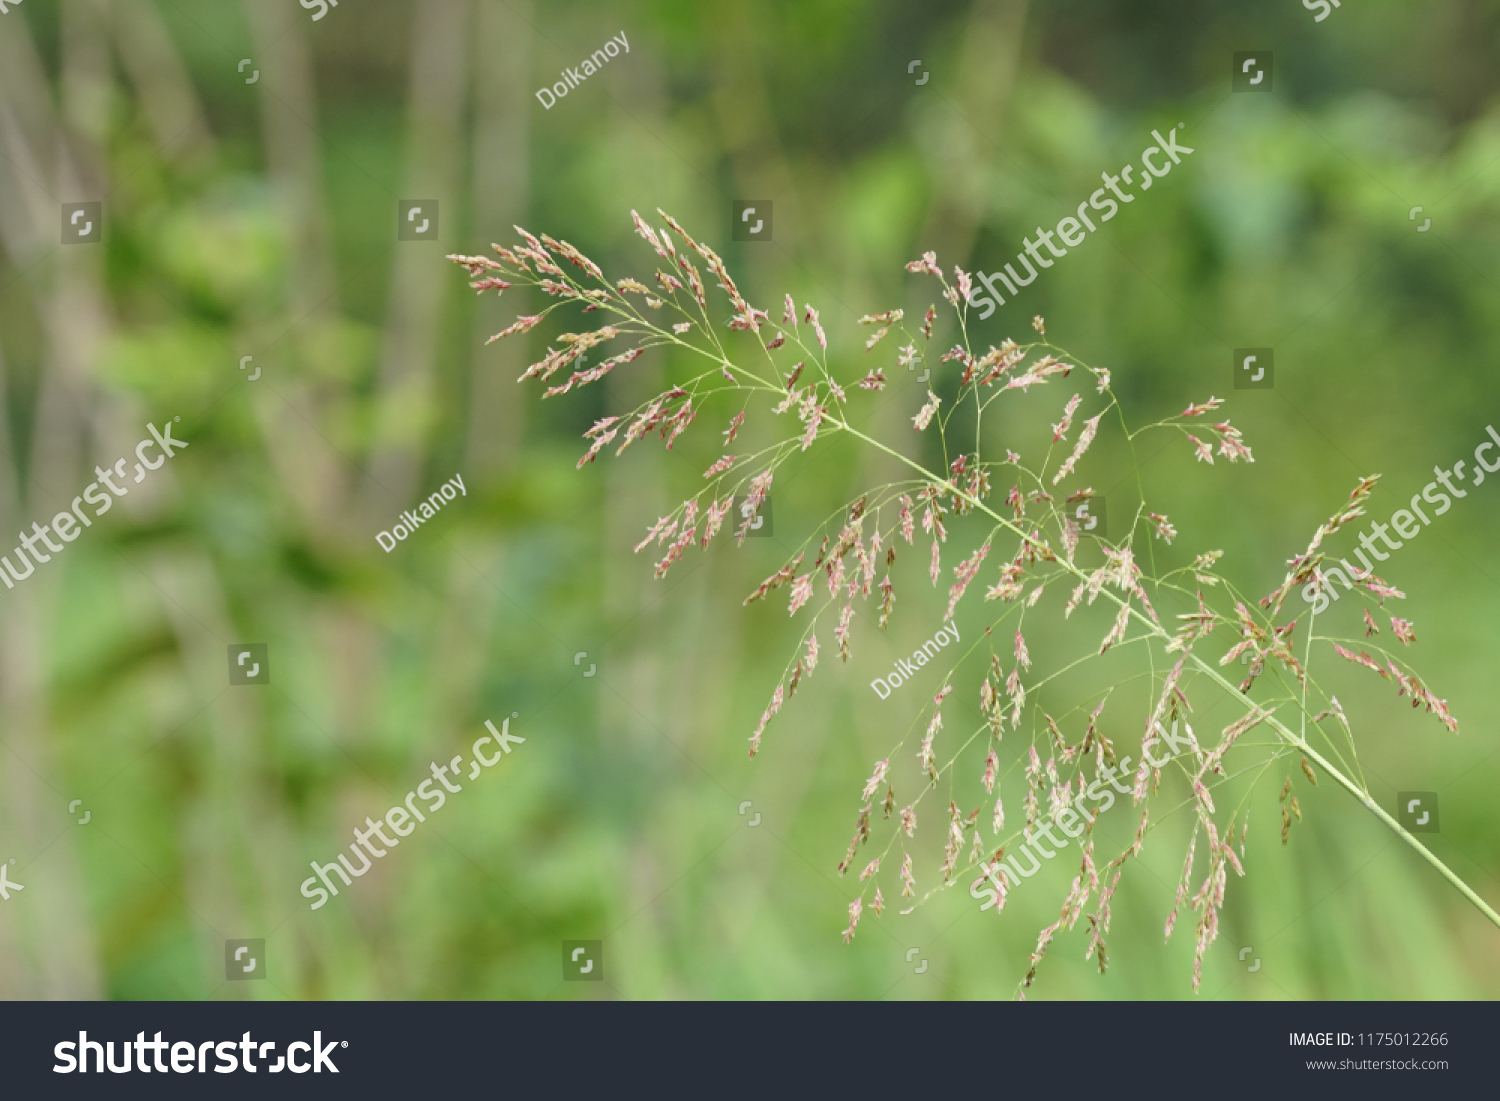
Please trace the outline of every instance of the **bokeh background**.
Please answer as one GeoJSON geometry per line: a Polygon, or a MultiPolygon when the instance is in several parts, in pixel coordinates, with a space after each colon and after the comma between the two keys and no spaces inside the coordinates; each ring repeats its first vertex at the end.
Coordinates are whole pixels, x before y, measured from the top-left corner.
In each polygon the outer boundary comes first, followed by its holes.
{"type": "MultiPolygon", "coordinates": [[[[629,546],[700,479],[725,419],[707,415],[671,454],[648,444],[575,473],[584,427],[656,390],[685,365],[654,353],[585,394],[543,404],[515,381],[549,331],[484,347],[485,337],[542,303],[517,292],[477,300],[444,255],[513,240],[512,223],[574,241],[616,277],[653,271],[627,213],[664,207],[725,256],[751,301],[817,304],[845,378],[881,359],[893,385],[865,405],[869,428],[902,441],[925,392],[888,343],[865,357],[858,315],[933,299],[901,265],[921,252],[991,272],[1174,124],[1195,153],[974,332],[983,347],[1046,315],[1052,339],[1113,373],[1131,421],[1143,425],[1214,393],[1255,450],[1255,465],[1204,467],[1166,436],[1138,451],[1148,497],[1182,532],[1166,562],[1216,547],[1247,592],[1265,592],[1362,474],[1385,475],[1371,515],[1384,518],[1500,421],[1500,111],[1495,68],[1500,6],[1488,0],[1347,3],[1322,20],[1296,0],[700,3],[346,0],[317,20],[294,0],[27,0],[0,19],[0,532],[44,521],[164,420],[191,446],[0,604],[0,857],[25,890],[0,903],[0,993],[9,998],[1009,998],[1040,927],[1053,921],[1075,865],[1061,861],[1017,891],[1003,915],[980,913],[960,883],[909,914],[866,915],[852,946],[839,941],[858,884],[837,874],[870,764],[907,733],[929,688],[878,700],[867,683],[938,628],[943,597],[908,584],[886,637],[859,618],[849,665],[826,658],[747,762],[746,741],[797,639],[779,603],[739,605],[827,511],[889,468],[843,443],[813,449],[777,478],[772,536],[692,555],[662,583],[629,546]],[[297,885],[424,776],[512,712],[524,743],[325,908],[311,912],[297,885]],[[457,472],[469,493],[389,555],[373,535],[457,472]],[[621,32],[631,48],[548,110],[533,93],[621,32]],[[1231,390],[1232,349],[1274,347],[1275,389],[1231,390]],[[103,202],[103,243],[60,247],[61,204],[103,202]],[[225,982],[224,940],[265,938],[268,980],[225,982]],[[268,644],[271,685],[229,687],[227,646],[268,644]],[[1231,93],[1232,56],[1247,49],[1274,54],[1270,94],[1231,93]],[[603,983],[564,983],[560,944],[603,940],[603,983]],[[774,203],[771,242],[730,241],[734,199],[774,203]],[[437,200],[439,241],[397,241],[398,201],[437,200]]],[[[1203,998],[1488,998],[1500,993],[1500,932],[1334,784],[1298,788],[1305,817],[1282,848],[1275,797],[1291,765],[1254,790],[1244,879],[1233,879],[1203,998]]],[[[1456,738],[1362,670],[1318,666],[1351,712],[1372,792],[1389,809],[1399,789],[1440,793],[1435,851],[1492,902],[1500,899],[1497,484],[1477,488],[1388,564],[1421,640],[1412,657],[1464,725],[1456,738]]],[[[1180,813],[1155,831],[1116,900],[1108,974],[1083,959],[1085,928],[1058,937],[1031,998],[1190,998],[1191,926],[1161,944],[1188,823],[1180,813]]],[[[1106,432],[1084,467],[1121,516],[1135,507],[1127,452],[1106,432]]],[[[915,846],[919,888],[936,886],[937,812],[915,846]]],[[[971,639],[994,607],[971,599],[959,619],[971,639]]],[[[1032,653],[1062,654],[1063,631],[1039,627],[1032,653]]],[[[1132,746],[1140,716],[1122,710],[1112,734],[1132,746]]],[[[1030,408],[1053,419],[1061,392],[1030,408]]]]}

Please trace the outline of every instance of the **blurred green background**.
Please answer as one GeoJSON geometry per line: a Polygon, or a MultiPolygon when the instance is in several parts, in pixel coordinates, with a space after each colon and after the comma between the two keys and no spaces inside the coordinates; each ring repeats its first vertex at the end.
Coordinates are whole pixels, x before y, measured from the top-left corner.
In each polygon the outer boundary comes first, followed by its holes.
{"type": "MultiPolygon", "coordinates": [[[[629,549],[656,518],[699,486],[729,412],[713,408],[673,453],[646,444],[575,473],[582,429],[660,389],[686,366],[656,352],[581,394],[542,404],[514,379],[545,347],[546,330],[485,348],[483,340],[541,300],[476,298],[444,255],[513,240],[512,223],[573,241],[616,278],[654,270],[627,212],[664,208],[724,255],[750,300],[769,309],[785,292],[819,307],[844,378],[883,362],[892,387],[867,402],[869,426],[901,440],[926,391],[887,343],[866,357],[858,315],[934,299],[901,265],[930,248],[944,265],[993,271],[1174,124],[1196,153],[972,333],[982,349],[1045,314],[1050,338],[1113,375],[1134,425],[1216,394],[1255,450],[1255,465],[1204,467],[1165,435],[1140,450],[1147,496],[1182,532],[1164,562],[1223,547],[1225,570],[1258,596],[1365,473],[1385,474],[1371,517],[1383,519],[1499,420],[1500,245],[1500,3],[1347,3],[1321,22],[1298,2],[631,2],[347,0],[318,20],[292,0],[30,0],[0,18],[0,531],[47,519],[146,432],[174,416],[188,449],[0,604],[0,855],[25,891],[0,904],[0,994],[8,998],[1009,998],[1076,868],[1062,860],[1015,892],[1003,916],[978,912],[964,875],[909,916],[866,914],[852,946],[838,937],[858,885],[837,875],[869,765],[906,734],[930,688],[878,700],[867,684],[939,627],[944,602],[914,561],[887,638],[862,614],[847,667],[826,656],[749,763],[745,743],[799,634],[776,602],[739,607],[815,522],[888,468],[840,441],[813,449],[777,476],[772,537],[691,554],[663,583],[629,549]],[[331,903],[312,913],[297,885],[428,773],[509,714],[524,743],[331,903]],[[457,472],[469,493],[388,555],[373,536],[457,472]],[[631,48],[548,110],[533,95],[622,31],[631,48]],[[1235,347],[1275,348],[1275,390],[1233,391],[1230,363],[1235,347]],[[103,201],[103,244],[60,248],[60,205],[103,201]],[[225,648],[244,641],[269,645],[271,685],[229,687],[225,648]],[[225,983],[224,940],[265,938],[268,981],[225,983]],[[604,983],[563,983],[560,944],[602,939],[604,983]],[[771,243],[730,241],[732,200],[774,202],[771,243]],[[396,241],[398,201],[437,200],[440,241],[396,241]],[[1233,54],[1274,53],[1270,94],[1230,93],[1233,54]]],[[[1306,820],[1280,845],[1276,771],[1254,796],[1244,880],[1232,878],[1204,998],[1488,998],[1500,993],[1500,934],[1334,784],[1298,788],[1306,820]]],[[[1316,666],[1350,711],[1373,793],[1389,809],[1398,790],[1438,791],[1442,826],[1431,847],[1492,903],[1500,900],[1496,637],[1500,484],[1482,486],[1388,564],[1422,642],[1410,656],[1464,725],[1456,738],[1362,670],[1316,666]]],[[[1191,924],[1161,945],[1188,824],[1180,814],[1155,831],[1116,900],[1107,976],[1083,959],[1086,928],[1058,937],[1031,998],[1190,998],[1191,924]]],[[[1124,449],[1106,431],[1082,469],[1123,516],[1135,507],[1124,449]]],[[[915,843],[919,892],[934,887],[942,840],[934,804],[915,843]]],[[[958,618],[968,641],[995,609],[972,596],[958,618]]],[[[1132,747],[1141,717],[1122,708],[1111,734],[1132,747]]],[[[1110,827],[1127,842],[1136,818],[1123,808],[1110,827]]],[[[1040,627],[1032,655],[1064,653],[1040,627]]],[[[1029,407],[1056,417],[1058,391],[1029,407]]]]}

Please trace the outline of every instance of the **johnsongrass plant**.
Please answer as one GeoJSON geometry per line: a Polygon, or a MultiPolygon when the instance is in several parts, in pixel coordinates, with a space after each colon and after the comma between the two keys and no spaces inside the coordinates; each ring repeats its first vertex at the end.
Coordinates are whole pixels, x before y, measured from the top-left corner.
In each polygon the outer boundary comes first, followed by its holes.
{"type": "MultiPolygon", "coordinates": [[[[702,473],[703,489],[651,525],[636,548],[665,547],[654,574],[663,578],[691,547],[708,548],[741,498],[735,537],[743,543],[784,461],[842,432],[899,465],[906,478],[866,489],[805,535],[798,552],[745,598],[747,606],[787,590],[789,614],[807,621],[801,638],[748,741],[751,758],[828,641],[847,662],[857,609],[888,625],[900,586],[949,581],[945,622],[965,599],[995,603],[990,626],[940,682],[914,755],[916,794],[898,801],[892,764],[905,739],[874,766],[860,793],[857,826],[838,871],[853,869],[878,828],[886,838],[860,872],[861,894],[850,904],[844,940],[853,938],[867,904],[879,918],[894,869],[902,898],[916,898],[916,873],[908,846],[922,814],[946,839],[936,885],[912,906],[978,872],[969,893],[1001,913],[1008,893],[1037,869],[1035,851],[1076,838],[1082,857],[1055,922],[1041,930],[1017,994],[1023,998],[1054,936],[1087,918],[1086,955],[1104,971],[1111,902],[1123,872],[1162,818],[1185,808],[1194,818],[1165,933],[1168,939],[1184,906],[1195,916],[1194,991],[1201,986],[1203,956],[1216,937],[1229,871],[1244,875],[1249,790],[1232,805],[1223,786],[1240,775],[1258,782],[1283,760],[1295,761],[1280,792],[1282,844],[1301,812],[1291,773],[1316,786],[1321,771],[1406,841],[1498,926],[1497,913],[1369,796],[1345,710],[1311,677],[1311,664],[1328,652],[1368,668],[1456,733],[1457,722],[1399,655],[1378,644],[1317,634],[1313,615],[1300,624],[1285,608],[1293,590],[1322,591],[1323,541],[1360,516],[1379,476],[1364,479],[1289,565],[1282,585],[1260,600],[1242,593],[1218,565],[1223,552],[1207,549],[1172,569],[1154,564],[1178,535],[1170,519],[1141,505],[1115,541],[1083,535],[1070,508],[1094,495],[1084,476],[1095,437],[1118,429],[1129,448],[1148,431],[1182,436],[1182,460],[1254,462],[1238,429],[1211,416],[1222,400],[1210,397],[1165,420],[1131,430],[1105,368],[1091,366],[1048,342],[1041,317],[1032,321],[1039,340],[974,350],[966,330],[972,279],[956,267],[950,283],[930,252],[906,267],[935,286],[954,314],[958,341],[945,352],[931,350],[938,310],[931,306],[913,332],[898,308],[859,318],[871,330],[863,351],[898,345],[897,367],[928,361],[953,397],[940,399],[936,377],[912,423],[915,434],[936,433],[945,465],[927,466],[907,452],[924,450],[876,438],[856,427],[849,412],[888,384],[882,367],[851,371],[833,356],[817,310],[786,297],[778,319],[748,303],[716,253],[659,210],[666,227],[653,227],[632,211],[636,230],[662,261],[648,279],[608,281],[599,267],[569,244],[518,230],[523,242],[486,256],[453,256],[480,293],[528,285],[557,300],[538,315],[520,317],[490,341],[527,332],[563,306],[599,313],[605,324],[562,335],[519,379],[545,384],[545,399],[588,385],[655,348],[677,349],[705,365],[626,414],[606,416],[588,429],[580,469],[617,441],[616,454],[655,433],[669,450],[703,410],[722,411],[723,455],[702,473]],[[995,402],[1014,401],[1034,388],[1055,394],[1056,423],[1036,426],[1024,458],[1014,427],[997,443],[995,402]],[[1141,811],[1133,839],[1101,866],[1093,835],[1111,786],[1141,811]],[[1042,706],[1067,690],[1062,681],[1114,649],[1135,667],[1053,716],[1042,706]],[[1045,672],[1030,658],[1025,621],[1044,614],[1065,621],[1078,652],[1045,672]],[[1145,689],[1139,747],[1116,746],[1100,722],[1111,697],[1126,685],[1145,689]],[[1225,695],[1235,715],[1210,744],[1199,744],[1188,721],[1195,696],[1225,695]],[[999,750],[1004,736],[1026,740],[1024,774],[1009,781],[1020,808],[1008,829],[999,750]],[[955,690],[977,696],[979,723],[947,734],[943,705],[955,690]],[[772,444],[749,452],[735,445],[750,415],[766,419],[772,444]],[[956,562],[943,555],[950,529],[962,526],[975,550],[956,562]],[[1098,602],[1114,617],[1102,637],[1074,612],[1098,602]],[[625,349],[585,368],[584,354],[602,344],[625,349]],[[1181,776],[1184,799],[1162,790],[1163,772],[1181,776]],[[966,813],[957,800],[982,788],[981,802],[966,813]],[[916,559],[915,569],[896,571],[897,557],[916,559]],[[1235,665],[1247,673],[1238,684],[1225,673],[1235,665]],[[731,313],[718,322],[720,291],[731,313]]],[[[1369,572],[1358,579],[1367,639],[1381,630],[1370,611],[1404,594],[1369,572]]],[[[1403,648],[1416,640],[1409,621],[1389,616],[1391,635],[1403,648]]]]}

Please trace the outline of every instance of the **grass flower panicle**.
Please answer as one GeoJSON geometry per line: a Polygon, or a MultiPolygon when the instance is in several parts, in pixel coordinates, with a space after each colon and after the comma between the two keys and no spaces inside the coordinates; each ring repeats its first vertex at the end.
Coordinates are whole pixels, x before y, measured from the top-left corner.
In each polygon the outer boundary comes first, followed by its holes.
{"type": "MultiPolygon", "coordinates": [[[[906,265],[953,308],[959,341],[945,354],[934,351],[935,306],[913,332],[898,308],[859,317],[873,331],[844,357],[811,303],[799,311],[789,293],[777,318],[750,303],[716,253],[659,210],[660,226],[631,211],[636,231],[662,263],[647,280],[607,279],[599,266],[570,244],[518,230],[522,244],[492,247],[498,258],[453,255],[479,294],[532,286],[553,299],[540,314],[520,317],[490,341],[524,335],[570,304],[606,319],[596,330],[560,334],[519,380],[545,382],[606,341],[624,349],[549,386],[543,398],[580,389],[660,348],[700,365],[636,407],[595,422],[580,468],[623,434],[615,454],[655,434],[669,451],[702,412],[736,402],[696,493],[652,525],[636,548],[667,547],[654,572],[663,578],[700,537],[705,550],[736,501],[742,543],[765,503],[778,468],[794,455],[842,435],[904,467],[903,480],[869,487],[809,532],[791,558],[743,599],[748,606],[787,586],[789,615],[808,623],[748,742],[755,758],[770,724],[818,660],[818,624],[838,616],[832,633],[840,659],[850,660],[858,605],[873,600],[885,631],[911,574],[897,567],[899,547],[915,548],[918,513],[925,542],[912,568],[937,586],[950,533],[972,546],[953,564],[944,618],[957,641],[956,615],[977,579],[984,595],[968,602],[992,621],[942,678],[915,753],[902,738],[864,781],[853,837],[837,870],[844,875],[875,837],[872,809],[891,819],[901,787],[908,795],[857,878],[876,884],[872,911],[882,917],[881,868],[899,859],[900,897],[922,901],[964,880],[959,862],[976,871],[968,893],[1001,913],[1008,896],[1073,840],[1081,857],[1055,921],[1040,931],[1017,994],[1023,997],[1054,941],[1087,918],[1086,957],[1105,970],[1111,906],[1128,863],[1173,813],[1186,812],[1186,856],[1163,926],[1167,938],[1185,910],[1194,916],[1193,990],[1200,988],[1204,955],[1217,937],[1231,873],[1244,876],[1249,792],[1227,787],[1240,775],[1264,776],[1282,758],[1295,757],[1308,784],[1329,776],[1411,846],[1498,926],[1500,915],[1370,797],[1345,710],[1313,677],[1314,655],[1327,652],[1377,675],[1457,733],[1450,710],[1396,654],[1372,642],[1380,630],[1365,608],[1360,640],[1331,635],[1313,614],[1300,624],[1283,609],[1295,588],[1316,595],[1326,585],[1323,542],[1363,514],[1377,478],[1365,478],[1288,566],[1282,585],[1256,604],[1221,569],[1222,550],[1205,550],[1172,569],[1156,562],[1181,535],[1168,516],[1149,511],[1137,466],[1140,503],[1122,526],[1112,491],[1110,537],[1082,533],[1069,507],[1095,495],[1080,474],[1108,423],[1130,455],[1143,432],[1181,434],[1181,461],[1254,463],[1253,450],[1230,420],[1208,420],[1225,402],[1212,396],[1151,424],[1131,430],[1109,372],[1049,343],[1043,318],[1032,320],[1038,340],[973,350],[967,329],[972,278],[956,267],[951,284],[931,251],[906,265]],[[851,413],[886,387],[884,367],[909,368],[919,360],[932,364],[932,380],[904,441],[882,441],[859,427],[851,413]],[[992,406],[1063,386],[1076,375],[1094,380],[1034,417],[1040,458],[1022,461],[1014,415],[998,446],[992,406]],[[921,802],[945,797],[943,857],[935,885],[918,899],[912,851],[921,802]],[[1139,749],[1123,756],[1100,719],[1112,694],[1128,682],[1149,684],[1139,749]],[[1096,857],[1095,825],[1119,797],[1142,811],[1134,837],[1112,860],[1096,857]],[[1098,660],[1139,669],[1086,699],[1065,700],[1054,681],[1065,672],[1098,660]],[[1227,696],[1235,712],[1215,736],[1200,743],[1186,723],[1196,696],[1227,696]],[[977,685],[981,718],[945,724],[942,703],[961,676],[977,685]],[[1051,633],[1026,630],[1026,617],[1045,613],[1065,632],[1082,631],[1076,658],[1058,654],[1051,633]],[[764,415],[776,442],[726,454],[750,416],[764,415]],[[1098,601],[1113,615],[1102,639],[1073,615],[1098,601]],[[1021,821],[1007,825],[1003,790],[1020,788],[1021,821]],[[1238,685],[1221,672],[1238,661],[1248,674],[1238,685]],[[941,448],[943,462],[929,466],[918,457],[941,448]],[[873,368],[863,357],[894,356],[873,368]]],[[[1352,580],[1368,606],[1404,595],[1367,570],[1352,580]]],[[[1280,795],[1283,843],[1302,811],[1289,774],[1280,795]]],[[[1418,641],[1410,619],[1387,616],[1401,650],[1418,641]]],[[[864,911],[864,890],[849,903],[845,942],[853,939],[864,911]]]]}

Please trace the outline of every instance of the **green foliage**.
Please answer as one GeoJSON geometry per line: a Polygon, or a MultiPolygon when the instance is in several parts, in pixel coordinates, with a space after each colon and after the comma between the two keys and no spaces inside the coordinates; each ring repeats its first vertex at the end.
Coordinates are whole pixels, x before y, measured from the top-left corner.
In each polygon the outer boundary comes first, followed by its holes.
{"type": "MultiPolygon", "coordinates": [[[[1023,338],[1034,313],[1087,362],[1108,367],[1134,424],[1177,414],[1182,393],[1219,395],[1255,450],[1255,466],[1181,472],[1180,453],[1140,455],[1148,497],[1184,532],[1209,532],[1249,591],[1267,592],[1360,475],[1383,473],[1371,513],[1386,516],[1500,419],[1493,170],[1500,134],[1488,42],[1464,4],[1248,15],[1237,6],[1112,3],[889,5],[462,5],[456,32],[414,3],[343,4],[315,25],[293,6],[268,20],[229,1],[121,5],[118,19],[68,0],[26,4],[0,21],[7,158],[0,163],[0,361],[6,406],[0,438],[0,516],[14,532],[51,517],[145,430],[177,415],[190,449],[0,602],[0,835],[26,893],[0,907],[6,997],[1008,997],[1073,870],[1051,868],[998,917],[951,890],[908,917],[867,915],[852,946],[839,943],[854,885],[837,877],[857,788],[925,698],[877,700],[866,684],[940,623],[946,593],[903,599],[899,638],[856,619],[865,657],[819,668],[753,764],[743,746],[798,634],[779,608],[739,601],[788,556],[779,536],[723,547],[659,584],[629,548],[718,457],[642,450],[574,473],[591,408],[541,409],[512,381],[534,357],[481,342],[508,321],[491,298],[475,300],[441,253],[480,253],[518,222],[567,238],[614,273],[639,253],[625,210],[671,209],[725,257],[752,302],[817,302],[837,361],[892,378],[877,426],[907,426],[926,394],[885,343],[866,355],[858,315],[899,305],[918,318],[931,299],[904,279],[900,264],[932,248],[946,267],[992,270],[1140,149],[1151,130],[1183,121],[1198,153],[974,331],[976,345],[1023,338]],[[298,882],[424,776],[512,711],[528,742],[329,905],[311,913],[298,882]],[[633,52],[545,112],[532,89],[623,25],[633,52]],[[387,556],[373,535],[458,470],[470,494],[387,556]],[[1274,95],[1229,94],[1231,45],[1277,42],[1274,95]],[[57,203],[102,195],[106,243],[57,249],[57,203]],[[223,983],[222,940],[266,936],[270,982],[223,983]],[[271,686],[227,688],[225,647],[247,640],[271,645],[271,686]],[[773,243],[732,243],[729,202],[750,195],[776,201],[773,243]],[[442,243],[395,242],[396,200],[437,196],[442,243]],[[606,983],[562,983],[559,940],[601,937],[606,983]],[[1231,391],[1231,349],[1275,346],[1276,390],[1231,391]],[[918,977],[903,957],[916,944],[932,966],[918,977]],[[93,815],[82,827],[65,810],[79,796],[93,815]]],[[[1303,818],[1283,849],[1273,783],[1251,800],[1246,880],[1236,880],[1203,985],[1215,997],[1495,997],[1496,938],[1482,917],[1345,794],[1296,782],[1303,818]],[[1234,957],[1243,944],[1266,962],[1252,975],[1234,957]]],[[[1500,898],[1493,679],[1495,484],[1479,487],[1389,565],[1422,640],[1422,666],[1465,725],[1456,739],[1364,670],[1334,671],[1378,803],[1405,789],[1441,792],[1443,831],[1430,844],[1488,899],[1500,898]]],[[[1058,937],[1034,997],[1185,997],[1191,936],[1159,946],[1183,850],[1168,826],[1116,900],[1109,975],[1097,977],[1080,933],[1058,937]]],[[[775,496],[777,532],[823,516],[869,479],[859,451],[834,447],[790,463],[775,496]]],[[[680,363],[648,355],[610,379],[609,404],[634,404],[680,363]]],[[[1129,493],[1128,456],[1101,437],[1097,458],[1129,493]]]]}

